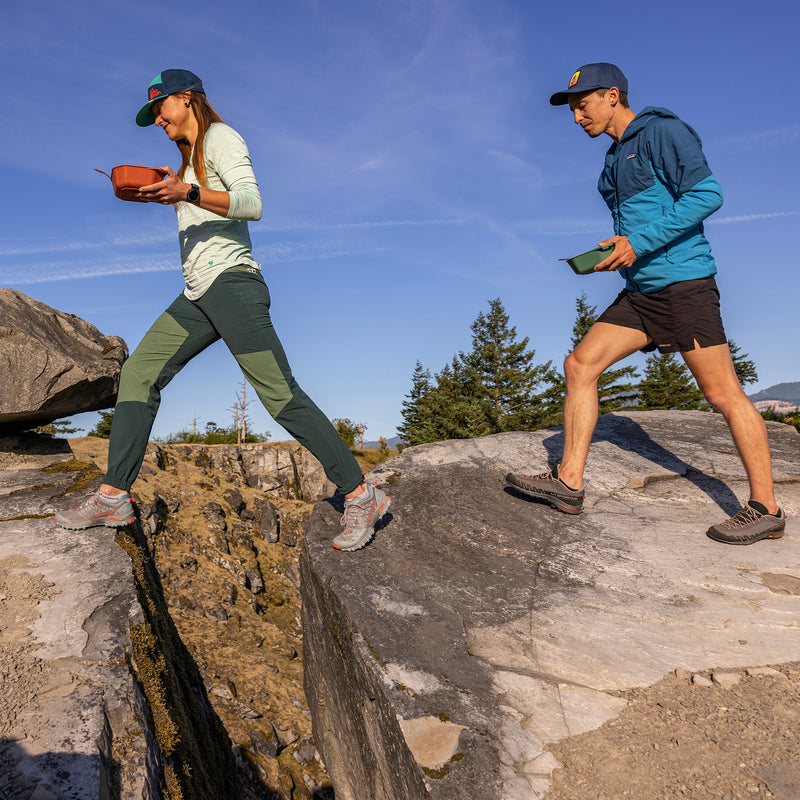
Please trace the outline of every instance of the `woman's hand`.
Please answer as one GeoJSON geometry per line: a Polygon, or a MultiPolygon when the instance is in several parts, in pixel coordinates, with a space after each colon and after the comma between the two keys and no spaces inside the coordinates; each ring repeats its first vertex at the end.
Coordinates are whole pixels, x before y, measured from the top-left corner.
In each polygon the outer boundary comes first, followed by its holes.
{"type": "Polygon", "coordinates": [[[175,172],[170,167],[166,166],[163,169],[167,171],[167,176],[161,181],[157,183],[141,187],[138,194],[139,199],[148,202],[154,202],[164,204],[173,204],[186,199],[186,195],[191,185],[179,180],[175,172]]]}
{"type": "MultiPolygon", "coordinates": [[[[180,181],[174,171],[166,165],[163,169],[167,172],[167,176],[160,182],[140,188],[138,196],[142,201],[164,204],[174,204],[181,201],[186,201],[186,197],[191,185],[180,181]]],[[[230,196],[227,192],[214,190],[204,187],[200,187],[200,198],[194,205],[200,208],[214,213],[222,217],[226,217],[230,204],[230,196]]]]}

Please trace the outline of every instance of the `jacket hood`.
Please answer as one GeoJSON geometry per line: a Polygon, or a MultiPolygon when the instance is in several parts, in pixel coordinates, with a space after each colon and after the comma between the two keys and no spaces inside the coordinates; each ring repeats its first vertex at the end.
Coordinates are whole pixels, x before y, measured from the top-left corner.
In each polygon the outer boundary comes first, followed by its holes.
{"type": "MultiPolygon", "coordinates": [[[[639,133],[654,117],[679,119],[675,113],[666,108],[660,107],[646,107],[638,113],[625,130],[621,139],[621,142],[639,133]]],[[[683,121],[681,121],[697,140],[702,147],[702,141],[696,131],[683,121]]]]}

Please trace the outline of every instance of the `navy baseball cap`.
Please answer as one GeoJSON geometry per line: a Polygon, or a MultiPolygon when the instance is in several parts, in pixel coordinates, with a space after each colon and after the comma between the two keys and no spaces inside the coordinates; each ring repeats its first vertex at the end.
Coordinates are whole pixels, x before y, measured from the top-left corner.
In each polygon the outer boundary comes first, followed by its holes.
{"type": "Polygon", "coordinates": [[[198,91],[205,94],[202,82],[195,74],[187,70],[179,69],[167,69],[158,74],[150,83],[147,90],[148,101],[138,112],[136,116],[136,124],[144,128],[155,123],[155,116],[151,109],[153,103],[171,94],[186,90],[198,91]]]}
{"type": "Polygon", "coordinates": [[[587,64],[581,67],[573,74],[566,90],[557,92],[550,97],[550,104],[555,106],[568,104],[570,95],[591,91],[598,89],[616,87],[624,94],[628,94],[628,81],[620,68],[613,64],[604,62],[587,64]]]}

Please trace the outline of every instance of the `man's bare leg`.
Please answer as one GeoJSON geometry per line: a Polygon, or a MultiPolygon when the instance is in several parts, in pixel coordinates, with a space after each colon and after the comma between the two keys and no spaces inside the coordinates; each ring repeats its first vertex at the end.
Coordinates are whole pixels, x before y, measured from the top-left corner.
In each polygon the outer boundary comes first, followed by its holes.
{"type": "Polygon", "coordinates": [[[564,451],[558,477],[571,488],[577,490],[582,488],[583,474],[591,440],[598,416],[597,379],[611,365],[643,348],[651,341],[643,331],[597,321],[576,348],[567,358],[564,365],[567,389],[564,407],[564,451]]]}
{"type": "Polygon", "coordinates": [[[745,468],[750,486],[750,498],[764,505],[771,514],[777,513],[778,507],[774,493],[768,437],[764,420],[746,396],[736,375],[728,345],[724,344],[686,351],[681,354],[708,402],[722,413],[730,428],[733,439],[745,468]]]}

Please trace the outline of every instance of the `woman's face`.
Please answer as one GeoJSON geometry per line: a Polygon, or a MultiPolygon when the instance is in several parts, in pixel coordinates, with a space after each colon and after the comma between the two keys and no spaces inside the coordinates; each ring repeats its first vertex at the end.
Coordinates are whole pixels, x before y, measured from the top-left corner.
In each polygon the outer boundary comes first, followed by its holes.
{"type": "Polygon", "coordinates": [[[188,106],[189,100],[189,93],[177,93],[160,100],[153,104],[152,109],[155,116],[155,125],[162,127],[172,141],[187,139],[193,143],[193,134],[196,135],[197,125],[192,108],[188,106]]]}

